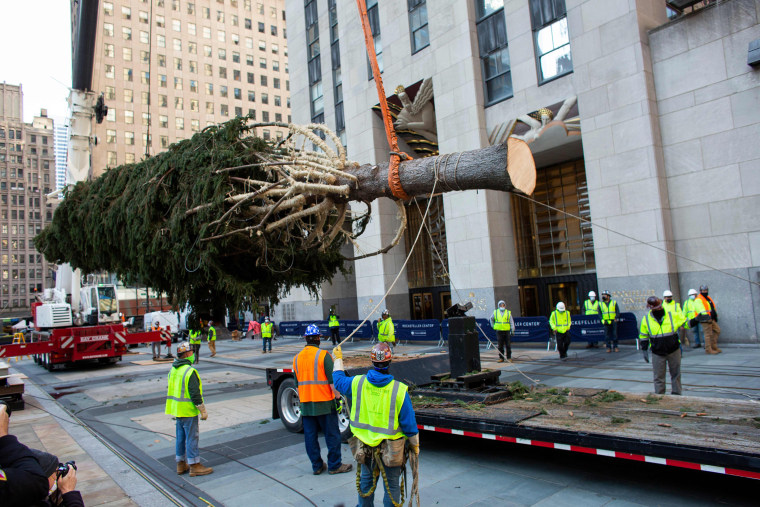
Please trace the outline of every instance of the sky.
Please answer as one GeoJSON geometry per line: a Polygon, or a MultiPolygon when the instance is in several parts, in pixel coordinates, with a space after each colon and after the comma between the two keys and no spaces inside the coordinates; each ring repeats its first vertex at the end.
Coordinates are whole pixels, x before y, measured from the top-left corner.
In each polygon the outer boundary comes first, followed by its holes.
{"type": "Polygon", "coordinates": [[[0,47],[2,51],[0,58],[0,82],[17,85],[21,83],[23,94],[23,114],[25,122],[31,123],[33,116],[39,115],[41,108],[48,109],[48,116],[56,119],[65,120],[67,116],[68,89],[71,84],[71,63],[70,0],[0,0],[0,47]]]}

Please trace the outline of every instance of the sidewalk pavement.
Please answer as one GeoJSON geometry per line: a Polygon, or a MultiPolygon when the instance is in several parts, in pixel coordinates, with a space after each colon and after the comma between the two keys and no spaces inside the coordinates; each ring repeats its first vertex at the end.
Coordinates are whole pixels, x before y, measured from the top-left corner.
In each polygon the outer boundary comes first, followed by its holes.
{"type": "Polygon", "coordinates": [[[134,470],[115,453],[94,436],[29,379],[25,377],[25,410],[13,411],[10,421],[9,432],[17,437],[20,442],[31,448],[42,450],[58,457],[60,462],[75,461],[77,468],[77,489],[81,492],[84,502],[88,507],[171,506],[176,504],[134,470]]]}

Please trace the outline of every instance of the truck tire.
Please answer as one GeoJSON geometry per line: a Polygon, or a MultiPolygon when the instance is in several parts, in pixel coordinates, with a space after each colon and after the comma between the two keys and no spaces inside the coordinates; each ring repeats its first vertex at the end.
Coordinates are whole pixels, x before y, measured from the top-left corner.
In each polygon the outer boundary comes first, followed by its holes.
{"type": "Polygon", "coordinates": [[[278,412],[283,423],[287,430],[295,433],[299,433],[303,431],[303,425],[301,415],[299,398],[295,381],[291,378],[286,378],[280,385],[277,394],[277,406],[278,412]]]}
{"type": "Polygon", "coordinates": [[[350,405],[348,400],[345,396],[341,395],[342,400],[341,409],[338,413],[338,423],[342,442],[346,443],[351,438],[352,434],[350,427],[350,405]]]}

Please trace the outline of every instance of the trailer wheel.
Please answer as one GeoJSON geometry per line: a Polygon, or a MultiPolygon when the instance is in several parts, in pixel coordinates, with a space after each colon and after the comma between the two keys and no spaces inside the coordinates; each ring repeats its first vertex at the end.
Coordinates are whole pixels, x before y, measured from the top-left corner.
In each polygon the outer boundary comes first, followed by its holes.
{"type": "Polygon", "coordinates": [[[352,432],[350,428],[350,405],[347,398],[345,396],[341,395],[342,400],[341,409],[338,413],[338,423],[342,442],[346,443],[353,436],[352,432]]]}
{"type": "Polygon", "coordinates": [[[280,384],[277,395],[277,408],[284,426],[291,432],[302,432],[303,430],[299,398],[295,382],[292,378],[287,378],[280,384]]]}

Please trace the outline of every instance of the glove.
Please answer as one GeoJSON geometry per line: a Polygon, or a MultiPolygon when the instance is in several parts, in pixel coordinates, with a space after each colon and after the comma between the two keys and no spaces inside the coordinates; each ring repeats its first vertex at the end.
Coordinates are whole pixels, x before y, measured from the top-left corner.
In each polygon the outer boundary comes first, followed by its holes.
{"type": "Polygon", "coordinates": [[[410,448],[415,454],[417,457],[419,454],[419,445],[420,447],[419,438],[419,433],[411,437],[408,437],[407,441],[410,448]]]}
{"type": "Polygon", "coordinates": [[[688,323],[690,328],[694,328],[698,323],[697,319],[695,318],[691,318],[688,323]]]}
{"type": "Polygon", "coordinates": [[[710,313],[713,320],[717,322],[718,320],[718,315],[716,310],[711,310],[710,313]]]}
{"type": "Polygon", "coordinates": [[[199,411],[200,412],[201,420],[207,420],[208,416],[208,414],[205,407],[205,404],[201,404],[196,407],[199,411]]]}
{"type": "Polygon", "coordinates": [[[332,351],[333,358],[336,359],[341,359],[343,358],[341,346],[339,345],[335,347],[334,347],[332,351]]]}

